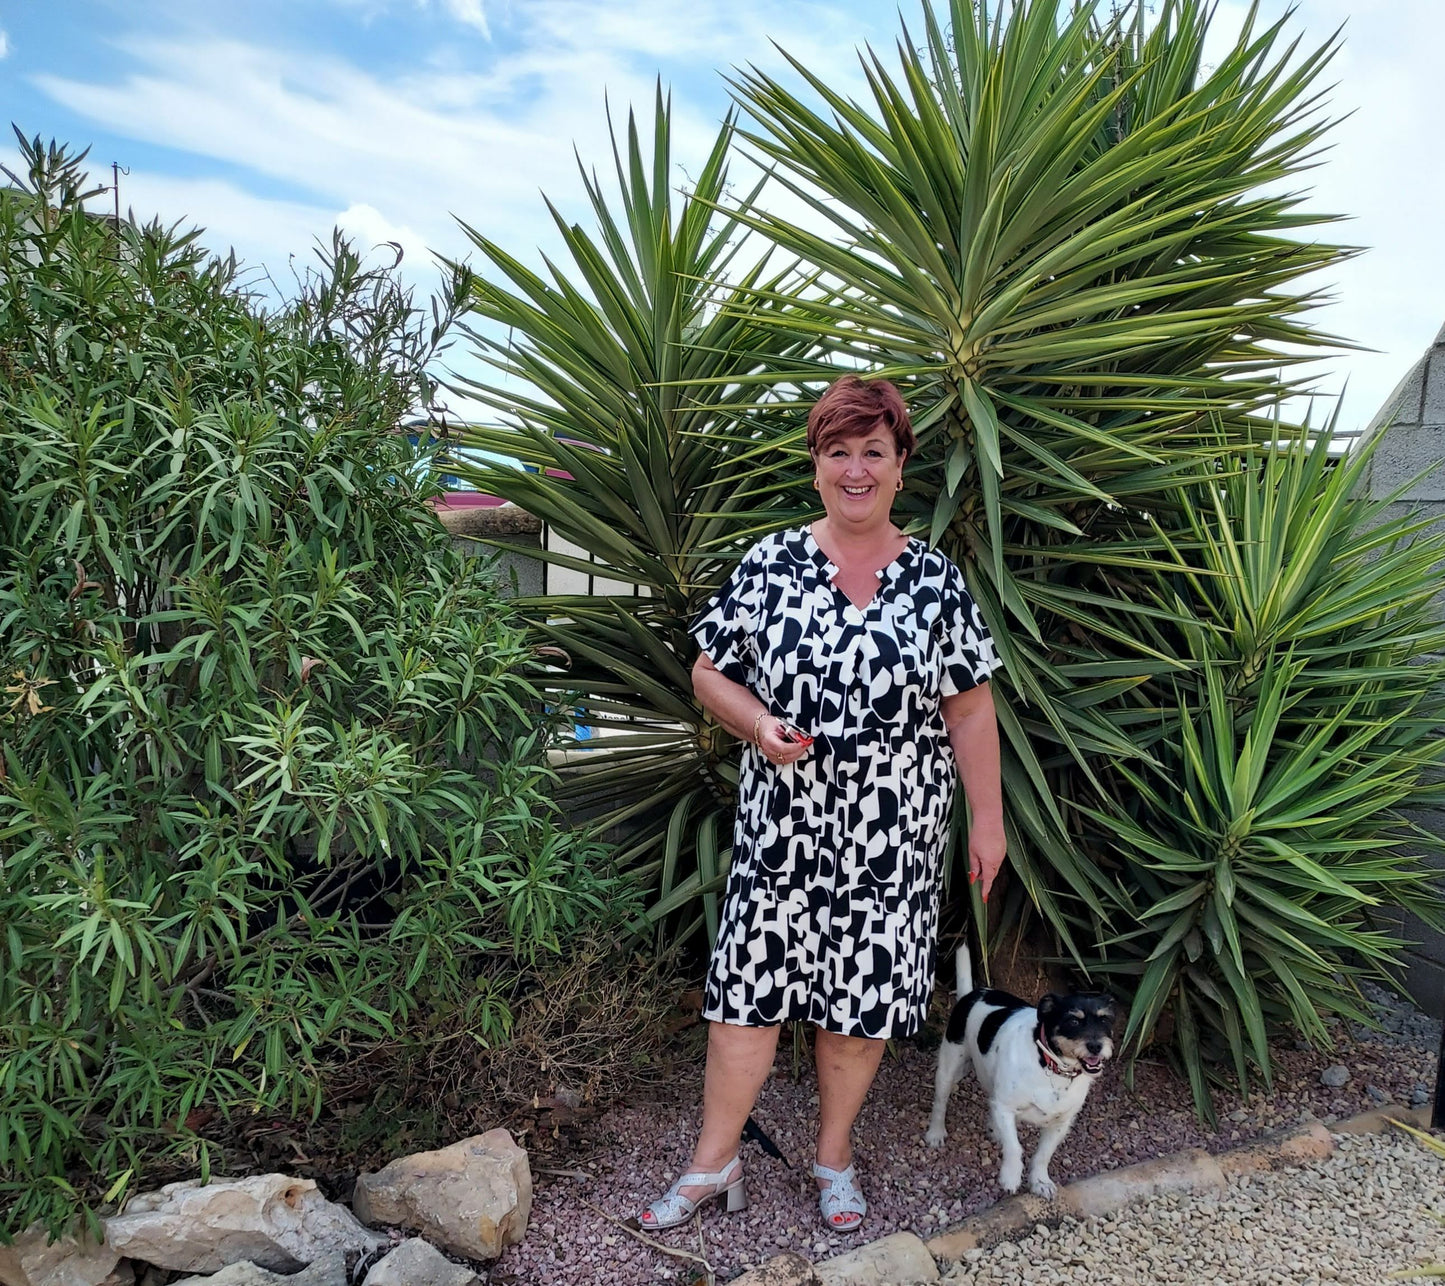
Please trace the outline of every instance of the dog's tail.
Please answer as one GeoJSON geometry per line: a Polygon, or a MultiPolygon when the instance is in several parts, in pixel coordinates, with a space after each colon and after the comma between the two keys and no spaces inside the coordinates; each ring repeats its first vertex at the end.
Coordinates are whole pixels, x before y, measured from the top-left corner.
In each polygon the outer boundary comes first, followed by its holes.
{"type": "Polygon", "coordinates": [[[955,954],[956,972],[956,997],[961,997],[971,992],[974,988],[972,979],[971,962],[968,944],[965,939],[958,947],[955,954]]]}

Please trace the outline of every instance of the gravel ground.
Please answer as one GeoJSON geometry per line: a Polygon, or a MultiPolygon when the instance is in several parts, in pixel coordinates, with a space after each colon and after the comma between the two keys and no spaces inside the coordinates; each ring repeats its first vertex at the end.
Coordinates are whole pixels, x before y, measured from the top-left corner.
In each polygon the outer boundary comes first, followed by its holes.
{"type": "Polygon", "coordinates": [[[960,1286],[1057,1286],[1084,1282],[1092,1286],[1217,1286],[1322,1286],[1335,1283],[1366,1286],[1385,1283],[1393,1272],[1445,1260],[1445,1229],[1430,1216],[1445,1209],[1445,1162],[1408,1136],[1394,1135],[1336,1136],[1337,1153],[1299,1169],[1242,1178],[1221,1193],[1150,1198],[1113,1217],[1066,1221],[1056,1229],[1039,1228],[1022,1241],[974,1251],[944,1274],[944,1281],[960,1286]]]}
{"type": "MultiPolygon", "coordinates": [[[[907,1043],[886,1059],[858,1121],[855,1157],[870,1210],[861,1233],[844,1237],[822,1226],[808,1169],[817,1108],[816,1083],[808,1066],[795,1081],[786,1035],[773,1074],[760,1095],[754,1117],[792,1163],[791,1169],[747,1143],[743,1149],[751,1206],[730,1217],[711,1204],[702,1212],[701,1237],[694,1223],[655,1236],[665,1246],[706,1257],[720,1281],[787,1249],[818,1261],[900,1229],[928,1237],[997,1200],[997,1157],[972,1080],[958,1086],[950,1103],[948,1144],[937,1153],[922,1142],[932,1093],[934,1054],[907,1043]]],[[[1398,1008],[1386,996],[1380,1003],[1388,1031],[1361,1040],[1344,1031],[1334,1052],[1277,1049],[1274,1091],[1249,1098],[1218,1095],[1219,1128],[1211,1130],[1196,1121],[1187,1087],[1162,1064],[1138,1063],[1132,1089],[1113,1068],[1100,1080],[1051,1168],[1058,1183],[1194,1146],[1220,1152],[1313,1114],[1322,1120],[1341,1119],[1388,1101],[1408,1103],[1433,1087],[1440,1025],[1398,1008]],[[1348,1081],[1336,1089],[1321,1083],[1322,1072],[1339,1063],[1349,1071],[1348,1081]]],[[[527,1240],[497,1261],[490,1279],[494,1286],[648,1285],[689,1280],[696,1265],[642,1244],[614,1221],[633,1216],[675,1178],[687,1161],[700,1118],[701,1066],[677,1080],[671,1094],[611,1109],[588,1126],[581,1140],[564,1157],[533,1157],[536,1190],[527,1240]]]]}

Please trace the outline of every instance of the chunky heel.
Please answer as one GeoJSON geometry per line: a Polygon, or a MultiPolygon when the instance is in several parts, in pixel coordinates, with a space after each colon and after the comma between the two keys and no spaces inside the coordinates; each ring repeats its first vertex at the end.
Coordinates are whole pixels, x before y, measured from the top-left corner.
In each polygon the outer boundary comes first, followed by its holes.
{"type": "Polygon", "coordinates": [[[728,1212],[733,1213],[747,1208],[748,1201],[739,1158],[735,1156],[716,1173],[689,1172],[681,1176],[662,1197],[651,1203],[637,1219],[641,1227],[656,1230],[671,1228],[688,1221],[704,1202],[719,1200],[728,1212]],[[683,1196],[680,1190],[685,1187],[699,1187],[711,1184],[712,1190],[695,1199],[683,1196]]]}

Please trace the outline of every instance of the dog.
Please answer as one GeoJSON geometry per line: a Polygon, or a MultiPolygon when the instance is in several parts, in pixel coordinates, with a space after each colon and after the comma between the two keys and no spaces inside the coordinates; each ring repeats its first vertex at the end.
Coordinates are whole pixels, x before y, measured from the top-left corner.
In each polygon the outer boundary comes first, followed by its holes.
{"type": "Polygon", "coordinates": [[[1017,1128],[1019,1122],[1040,1127],[1041,1134],[1029,1171],[1030,1190],[1048,1200],[1058,1191],[1048,1173],[1049,1164],[1083,1105],[1091,1087],[1114,1053],[1113,1029],[1119,1012],[1116,1000],[1104,993],[1047,994],[1034,1006],[1004,991],[974,987],[967,944],[956,953],[957,995],[939,1053],[934,1100],[925,1142],[932,1148],[940,1148],[946,1139],[945,1116],[949,1095],[970,1061],[981,1086],[989,1097],[992,1132],[1003,1150],[998,1182],[1008,1194],[1019,1190],[1023,1159],[1017,1128]]]}

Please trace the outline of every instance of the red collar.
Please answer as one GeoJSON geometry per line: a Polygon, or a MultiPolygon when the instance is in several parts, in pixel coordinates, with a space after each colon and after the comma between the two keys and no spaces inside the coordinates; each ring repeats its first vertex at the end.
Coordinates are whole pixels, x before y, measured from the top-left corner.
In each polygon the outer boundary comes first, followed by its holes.
{"type": "Polygon", "coordinates": [[[1042,1024],[1038,1023],[1035,1033],[1035,1042],[1040,1054],[1040,1064],[1046,1070],[1054,1074],[1071,1079],[1076,1078],[1085,1070],[1080,1066],[1069,1068],[1063,1064],[1055,1053],[1044,1041],[1042,1024]]]}

